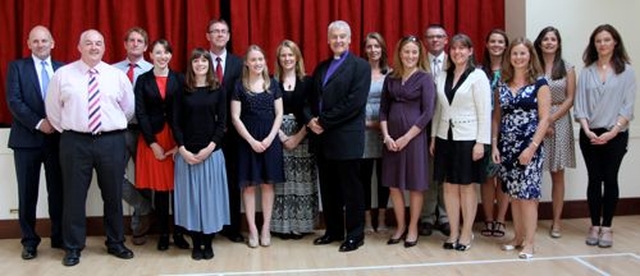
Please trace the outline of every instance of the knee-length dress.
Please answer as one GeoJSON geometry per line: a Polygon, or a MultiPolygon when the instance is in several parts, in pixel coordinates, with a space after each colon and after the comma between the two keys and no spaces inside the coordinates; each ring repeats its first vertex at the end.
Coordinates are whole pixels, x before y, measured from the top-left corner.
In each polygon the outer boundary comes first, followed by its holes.
{"type": "Polygon", "coordinates": [[[502,158],[498,175],[502,181],[503,191],[515,199],[537,199],[541,198],[542,165],[544,154],[543,146],[538,147],[532,158],[530,163],[525,166],[519,164],[518,157],[531,143],[538,125],[538,108],[537,95],[540,87],[547,84],[546,79],[540,78],[535,83],[523,86],[514,95],[509,87],[505,84],[501,84],[498,89],[500,106],[502,114],[498,147],[502,158]]]}
{"type": "MultiPolygon", "coordinates": [[[[554,172],[568,168],[575,168],[576,164],[575,157],[575,142],[572,122],[569,111],[564,116],[560,118],[554,123],[549,126],[553,129],[553,136],[545,136],[544,143],[545,154],[546,156],[542,166],[545,170],[554,172]]],[[[560,79],[552,80],[550,74],[546,76],[549,85],[552,101],[551,114],[557,112],[560,106],[565,100],[567,96],[567,81],[566,76],[560,79]]],[[[574,67],[565,61],[565,66],[568,70],[574,67]]]]}
{"type": "MultiPolygon", "coordinates": [[[[242,139],[238,144],[238,182],[240,188],[267,183],[272,184],[284,182],[283,159],[282,145],[277,136],[271,144],[264,152],[260,153],[255,152],[246,140],[242,139]]],[[[282,97],[282,93],[277,82],[278,81],[272,80],[268,91],[254,92],[246,90],[241,81],[237,81],[232,100],[241,102],[241,111],[240,118],[250,135],[255,139],[259,141],[267,137],[271,130],[275,119],[275,110],[274,101],[282,97]]]]}
{"type": "MultiPolygon", "coordinates": [[[[289,233],[293,231],[300,233],[308,233],[313,231],[317,221],[319,205],[318,200],[318,179],[314,155],[309,150],[309,143],[306,137],[292,150],[283,150],[285,181],[281,183],[276,183],[274,189],[275,197],[270,230],[279,233],[289,233]]],[[[294,91],[286,91],[282,85],[284,114],[281,130],[288,136],[296,134],[305,125],[301,120],[308,80],[296,80],[296,85],[294,91]]]]}
{"type": "Polygon", "coordinates": [[[383,86],[380,110],[380,122],[387,121],[388,133],[393,139],[397,139],[406,133],[411,127],[416,126],[421,129],[420,133],[409,142],[404,149],[398,152],[391,152],[384,146],[382,165],[382,182],[384,186],[414,191],[424,191],[429,187],[428,170],[428,161],[427,136],[424,130],[433,117],[435,98],[435,85],[432,76],[425,72],[419,71],[412,74],[403,84],[401,78],[387,77],[383,86]]]}
{"type": "Polygon", "coordinates": [[[211,90],[207,88],[197,88],[193,91],[180,93],[176,98],[174,106],[173,132],[175,140],[178,146],[183,146],[192,153],[196,154],[212,142],[216,144],[214,151],[202,162],[192,165],[188,164],[179,153],[174,156],[175,167],[174,210],[175,224],[183,227],[190,231],[202,232],[208,234],[220,231],[224,225],[230,224],[229,198],[224,155],[220,148],[226,123],[226,96],[223,90],[219,89],[211,90]]]}

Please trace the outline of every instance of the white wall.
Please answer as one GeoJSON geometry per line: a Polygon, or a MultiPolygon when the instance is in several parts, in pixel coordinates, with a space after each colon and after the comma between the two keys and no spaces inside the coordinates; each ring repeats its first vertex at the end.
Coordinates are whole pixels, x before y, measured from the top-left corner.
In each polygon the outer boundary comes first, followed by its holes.
{"type": "MultiPolygon", "coordinates": [[[[621,34],[628,52],[633,61],[640,60],[640,36],[635,32],[640,24],[637,14],[640,9],[640,1],[628,0],[505,0],[507,31],[511,37],[525,36],[533,40],[541,29],[549,25],[557,26],[563,37],[563,50],[565,59],[575,65],[578,74],[582,66],[581,57],[591,32],[598,24],[609,23],[616,27],[621,34]]],[[[14,169],[12,151],[6,147],[9,130],[0,128],[0,219],[17,219],[17,213],[10,213],[10,209],[17,209],[17,188],[14,169]]],[[[635,184],[640,177],[640,172],[634,171],[640,163],[640,120],[631,121],[629,149],[621,168],[620,177],[620,197],[640,197],[640,185],[635,184]]],[[[566,200],[586,200],[586,172],[580,151],[576,142],[578,168],[567,170],[566,177],[567,186],[566,193],[566,200]]],[[[102,215],[102,202],[96,184],[91,186],[87,203],[87,215],[92,216],[102,215]]],[[[38,217],[47,217],[46,196],[44,185],[44,176],[42,176],[41,194],[38,205],[38,217]]],[[[550,201],[550,181],[547,174],[543,187],[543,201],[550,201]]],[[[636,115],[640,117],[640,95],[636,100],[636,115]]],[[[637,73],[640,73],[640,65],[633,63],[637,73]]],[[[125,213],[129,214],[131,210],[125,204],[125,213]]],[[[577,138],[578,125],[575,130],[577,138]]],[[[640,82],[640,75],[636,77],[640,82]]]]}
{"type": "MultiPolygon", "coordinates": [[[[590,34],[597,25],[607,23],[612,25],[620,32],[626,48],[632,60],[632,65],[636,71],[636,79],[640,82],[640,63],[634,62],[640,60],[640,37],[637,32],[640,21],[637,16],[640,6],[640,1],[628,0],[611,0],[607,1],[595,0],[505,0],[505,10],[506,30],[511,37],[525,36],[534,41],[540,30],[547,26],[553,26],[559,29],[563,40],[562,45],[564,58],[574,65],[578,75],[583,66],[582,57],[583,52],[587,45],[590,34]]],[[[621,197],[640,197],[640,186],[636,183],[640,175],[634,168],[638,169],[640,148],[640,120],[631,121],[630,133],[629,150],[623,161],[619,177],[621,197]]],[[[586,198],[586,184],[587,178],[584,163],[576,139],[577,161],[577,168],[567,170],[566,175],[567,188],[566,193],[566,200],[580,200],[586,198]]],[[[549,177],[547,173],[543,189],[543,201],[549,201],[551,188],[549,177]]],[[[640,96],[637,96],[635,106],[635,115],[640,117],[640,96]]],[[[575,133],[577,138],[579,126],[575,124],[575,133]]]]}

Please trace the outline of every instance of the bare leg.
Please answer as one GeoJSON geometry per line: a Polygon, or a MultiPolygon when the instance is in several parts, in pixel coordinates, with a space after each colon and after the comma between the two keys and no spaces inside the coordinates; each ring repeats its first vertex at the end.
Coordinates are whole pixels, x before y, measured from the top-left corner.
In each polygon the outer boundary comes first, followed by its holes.
{"type": "Polygon", "coordinates": [[[249,247],[256,247],[258,244],[258,232],[255,221],[255,192],[256,186],[248,186],[243,188],[242,193],[244,206],[245,208],[245,213],[247,221],[250,234],[249,237],[249,247]]]}
{"type": "Polygon", "coordinates": [[[522,251],[523,252],[531,254],[534,252],[534,242],[537,225],[538,213],[538,200],[520,200],[522,220],[524,233],[524,247],[522,251]]]}
{"type": "Polygon", "coordinates": [[[402,235],[406,229],[405,212],[405,206],[404,201],[403,194],[401,190],[397,188],[390,188],[390,195],[393,205],[394,212],[396,219],[397,225],[395,233],[392,235],[392,239],[399,239],[402,235]]]}
{"type": "Polygon", "coordinates": [[[445,207],[449,221],[451,231],[450,235],[447,240],[447,242],[455,242],[459,238],[460,232],[460,186],[462,185],[447,183],[445,182],[443,185],[444,198],[445,203],[445,207]]]}
{"type": "Polygon", "coordinates": [[[261,195],[262,205],[263,219],[264,221],[262,226],[261,237],[261,244],[264,246],[270,246],[270,224],[272,216],[273,205],[274,201],[274,188],[272,184],[261,184],[261,195]]]}
{"type": "Polygon", "coordinates": [[[482,205],[484,216],[484,221],[489,222],[494,221],[494,202],[497,196],[496,185],[496,177],[491,177],[486,179],[486,182],[481,185],[481,195],[482,205]]]}
{"type": "Polygon", "coordinates": [[[406,240],[410,242],[417,241],[419,233],[418,228],[424,197],[424,193],[420,191],[410,191],[410,220],[406,240]]]}
{"type": "Polygon", "coordinates": [[[460,243],[464,245],[470,244],[472,239],[473,231],[473,223],[474,223],[477,210],[477,201],[476,188],[474,183],[469,185],[460,185],[460,208],[462,212],[463,221],[461,234],[460,237],[460,243]]]}
{"type": "Polygon", "coordinates": [[[560,170],[555,172],[551,172],[552,184],[552,196],[553,218],[552,229],[556,229],[559,231],[561,228],[561,219],[563,207],[565,190],[564,174],[564,170],[560,170]]]}

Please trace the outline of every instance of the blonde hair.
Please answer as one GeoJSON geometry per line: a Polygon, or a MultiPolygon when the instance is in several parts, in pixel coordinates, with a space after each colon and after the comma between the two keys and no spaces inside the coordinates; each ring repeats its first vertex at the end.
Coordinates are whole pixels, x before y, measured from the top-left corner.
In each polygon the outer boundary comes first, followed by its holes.
{"type": "MultiPolygon", "coordinates": [[[[249,54],[253,51],[256,51],[262,54],[265,59],[265,63],[264,68],[261,75],[264,80],[263,88],[266,92],[270,92],[269,89],[271,82],[269,75],[268,68],[266,64],[266,56],[263,50],[258,46],[253,44],[248,47],[244,57],[244,62],[246,62],[249,54]]],[[[251,91],[250,86],[249,79],[250,71],[247,65],[245,64],[242,71],[242,82],[243,86],[247,91],[251,91]]]]}
{"type": "Polygon", "coordinates": [[[284,70],[280,63],[280,55],[282,51],[285,47],[291,50],[296,59],[295,70],[296,77],[301,81],[306,74],[305,71],[304,60],[301,53],[300,49],[295,42],[287,39],[282,41],[278,47],[276,51],[276,55],[275,70],[274,75],[276,79],[281,80],[282,74],[283,76],[284,70]]]}

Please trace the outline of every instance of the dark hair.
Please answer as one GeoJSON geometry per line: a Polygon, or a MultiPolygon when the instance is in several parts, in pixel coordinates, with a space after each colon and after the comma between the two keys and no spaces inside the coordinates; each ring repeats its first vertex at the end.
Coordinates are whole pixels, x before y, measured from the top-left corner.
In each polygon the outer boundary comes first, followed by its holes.
{"type": "Polygon", "coordinates": [[[391,74],[393,77],[400,78],[404,75],[404,65],[401,60],[400,55],[402,49],[406,44],[413,43],[417,45],[419,50],[418,54],[419,54],[417,66],[418,70],[427,71],[426,51],[421,41],[416,36],[410,35],[411,36],[406,36],[398,41],[395,49],[394,56],[395,63],[394,64],[394,69],[391,74]]]}
{"type": "Polygon", "coordinates": [[[159,40],[155,40],[150,46],[150,49],[153,50],[153,48],[157,45],[161,45],[168,53],[172,53],[172,47],[170,43],[165,39],[157,39],[159,40]]]}
{"type": "Polygon", "coordinates": [[[186,76],[185,80],[186,90],[190,92],[194,91],[196,89],[196,85],[195,74],[193,70],[193,61],[197,59],[204,58],[208,61],[209,67],[206,78],[206,83],[210,90],[216,89],[220,86],[220,82],[215,75],[212,69],[212,60],[211,56],[209,52],[203,48],[198,47],[194,49],[191,54],[189,60],[187,67],[186,76]]]}
{"type": "Polygon", "coordinates": [[[555,27],[549,26],[541,30],[534,42],[534,47],[538,56],[541,66],[544,73],[546,66],[542,51],[542,42],[547,34],[551,32],[556,36],[558,44],[557,50],[554,55],[554,57],[551,74],[551,79],[555,80],[564,78],[567,74],[565,64],[562,58],[562,48],[561,44],[562,40],[559,31],[555,27]]]}
{"type": "MultiPolygon", "coordinates": [[[[520,37],[511,41],[510,45],[507,49],[506,54],[510,57],[513,48],[519,45],[523,45],[529,50],[530,58],[527,70],[527,74],[526,79],[528,84],[535,83],[536,79],[541,76],[543,72],[538,59],[537,54],[535,50],[531,41],[524,37],[520,37]]],[[[504,83],[509,83],[513,80],[514,74],[514,69],[509,57],[508,59],[504,59],[502,69],[502,77],[504,83]]]]}
{"type": "Polygon", "coordinates": [[[368,39],[372,39],[377,41],[381,48],[381,57],[379,63],[380,68],[382,74],[386,74],[389,70],[388,59],[388,55],[386,43],[384,39],[380,33],[376,32],[371,32],[366,35],[367,36],[363,39],[361,47],[362,47],[361,51],[362,57],[368,60],[368,57],[366,53],[366,46],[368,39]]]}
{"type": "MultiPolygon", "coordinates": [[[[450,51],[453,45],[458,43],[467,48],[472,49],[473,45],[472,41],[469,36],[461,33],[453,36],[450,41],[449,46],[450,51]]],[[[472,50],[470,55],[465,69],[475,68],[475,60],[473,51],[472,50]]],[[[448,56],[448,72],[450,73],[454,72],[455,66],[453,62],[450,53],[448,56]]]]}
{"type": "Polygon", "coordinates": [[[608,24],[604,24],[596,27],[596,28],[592,33],[589,39],[589,43],[583,54],[583,62],[585,63],[585,67],[589,66],[598,60],[599,56],[595,44],[595,36],[604,31],[609,32],[616,43],[611,59],[612,66],[616,74],[622,73],[625,69],[625,64],[630,64],[630,60],[628,55],[625,49],[622,39],[618,31],[612,26],[608,24]]]}
{"type": "Polygon", "coordinates": [[[505,53],[507,53],[507,49],[509,46],[509,39],[507,33],[501,29],[497,28],[491,30],[487,35],[485,39],[484,51],[483,56],[482,65],[483,69],[487,75],[491,78],[493,76],[491,60],[491,55],[488,48],[486,46],[490,39],[493,34],[497,34],[502,36],[505,42],[505,49],[501,57],[501,65],[504,60],[505,53]]]}
{"type": "Polygon", "coordinates": [[[133,27],[127,30],[124,37],[124,41],[127,42],[128,40],[130,35],[135,32],[136,33],[138,33],[143,37],[145,45],[147,45],[149,41],[148,33],[143,29],[140,27],[136,27],[138,26],[134,27],[133,27]]]}

